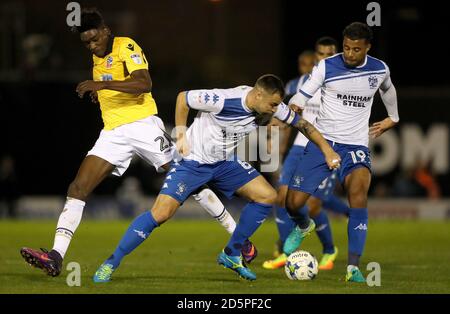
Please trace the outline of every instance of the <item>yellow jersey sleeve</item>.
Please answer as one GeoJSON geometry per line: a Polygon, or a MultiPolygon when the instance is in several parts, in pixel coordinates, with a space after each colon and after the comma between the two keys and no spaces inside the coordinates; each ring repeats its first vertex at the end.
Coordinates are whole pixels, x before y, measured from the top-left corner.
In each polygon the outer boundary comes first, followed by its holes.
{"type": "Polygon", "coordinates": [[[119,48],[119,57],[120,61],[124,62],[126,67],[129,74],[137,70],[146,69],[148,70],[148,62],[141,47],[133,40],[130,38],[123,38],[120,43],[119,48]]]}

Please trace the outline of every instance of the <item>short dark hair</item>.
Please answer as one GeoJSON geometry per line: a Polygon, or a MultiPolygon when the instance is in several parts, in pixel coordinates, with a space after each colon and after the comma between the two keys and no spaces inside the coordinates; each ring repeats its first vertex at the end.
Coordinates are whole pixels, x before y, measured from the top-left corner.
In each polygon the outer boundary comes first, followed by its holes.
{"type": "Polygon", "coordinates": [[[343,36],[348,38],[352,40],[357,40],[364,39],[368,42],[370,43],[372,41],[373,37],[373,32],[372,30],[367,24],[359,22],[353,22],[345,28],[343,32],[343,36]]]}
{"type": "Polygon", "coordinates": [[[308,56],[314,57],[315,56],[315,52],[312,50],[306,50],[302,52],[301,52],[298,57],[298,58],[302,58],[308,56]]]}
{"type": "Polygon", "coordinates": [[[97,29],[101,28],[105,26],[105,23],[103,17],[99,11],[95,8],[84,8],[81,13],[80,24],[80,26],[75,26],[71,29],[74,31],[80,33],[93,29],[97,29]]]}
{"type": "Polygon", "coordinates": [[[272,74],[268,74],[261,76],[256,82],[255,86],[256,86],[260,87],[266,91],[271,94],[279,94],[283,99],[285,95],[285,91],[283,81],[278,77],[272,74]]]}
{"type": "Polygon", "coordinates": [[[316,49],[318,45],[326,46],[334,46],[337,50],[338,48],[338,43],[334,38],[327,36],[325,36],[320,38],[316,41],[315,45],[316,49]]]}

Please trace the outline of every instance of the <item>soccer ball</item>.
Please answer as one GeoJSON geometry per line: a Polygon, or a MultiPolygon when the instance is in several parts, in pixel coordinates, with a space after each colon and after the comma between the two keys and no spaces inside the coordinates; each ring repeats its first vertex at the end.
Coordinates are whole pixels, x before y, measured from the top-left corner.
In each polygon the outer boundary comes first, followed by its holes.
{"type": "Polygon", "coordinates": [[[309,280],[314,279],[318,272],[318,263],[315,257],[306,251],[296,251],[289,256],[285,265],[285,272],[288,278],[292,280],[309,280]]]}

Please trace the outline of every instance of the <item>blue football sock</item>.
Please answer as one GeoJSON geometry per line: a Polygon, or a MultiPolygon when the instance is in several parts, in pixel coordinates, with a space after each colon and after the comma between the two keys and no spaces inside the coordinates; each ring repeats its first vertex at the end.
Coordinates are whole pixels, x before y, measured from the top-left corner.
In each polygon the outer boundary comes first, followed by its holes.
{"type": "Polygon", "coordinates": [[[150,234],[154,228],[158,227],[158,225],[150,211],[146,211],[135,219],[131,224],[120,241],[118,246],[114,252],[107,260],[105,263],[112,264],[113,268],[117,268],[124,256],[128,255],[130,253],[140,245],[150,234]]]}
{"type": "Polygon", "coordinates": [[[323,207],[333,212],[344,215],[349,216],[349,212],[350,210],[349,206],[338,197],[335,195],[331,195],[326,199],[328,200],[323,201],[323,207]]]}
{"type": "Polygon", "coordinates": [[[333,254],[334,252],[334,245],[332,236],[331,229],[328,217],[325,211],[321,210],[319,214],[315,217],[312,217],[316,225],[316,229],[315,229],[318,236],[323,247],[323,253],[326,254],[333,254]]]}
{"type": "Polygon", "coordinates": [[[310,224],[309,209],[307,205],[304,206],[298,210],[297,214],[294,216],[291,215],[291,218],[300,229],[304,229],[308,228],[309,224],[310,224]]]}
{"type": "Polygon", "coordinates": [[[290,233],[295,227],[295,222],[292,220],[287,211],[286,208],[278,207],[276,207],[276,222],[280,237],[281,243],[285,243],[284,242],[290,233]]]}
{"type": "Polygon", "coordinates": [[[253,235],[253,234],[264,221],[272,209],[272,205],[263,204],[254,202],[251,202],[246,205],[242,211],[240,218],[235,230],[232,235],[224,251],[227,255],[234,256],[239,256],[241,253],[241,249],[244,242],[253,235]]]}
{"type": "Polygon", "coordinates": [[[359,264],[359,259],[363,252],[366,240],[367,235],[368,221],[368,208],[350,208],[349,218],[348,223],[348,240],[349,244],[348,247],[349,259],[348,264],[358,266],[359,264]]]}

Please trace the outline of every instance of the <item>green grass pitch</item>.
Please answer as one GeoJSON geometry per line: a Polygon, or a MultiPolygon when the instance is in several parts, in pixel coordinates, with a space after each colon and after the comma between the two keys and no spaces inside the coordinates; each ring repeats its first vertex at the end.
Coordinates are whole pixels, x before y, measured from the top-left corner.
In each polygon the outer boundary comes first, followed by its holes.
{"type": "MultiPolygon", "coordinates": [[[[261,265],[264,260],[271,257],[276,237],[276,227],[272,219],[263,224],[252,239],[259,249],[259,256],[250,266],[257,274],[258,278],[254,283],[239,279],[235,273],[216,265],[215,258],[227,241],[229,235],[213,220],[173,220],[155,230],[148,240],[124,260],[109,284],[94,284],[91,278],[97,267],[112,252],[128,225],[129,221],[84,221],[78,229],[65,260],[65,265],[72,260],[81,264],[81,287],[69,287],[66,283],[67,270],[56,278],[49,277],[39,270],[27,266],[18,252],[22,246],[37,247],[51,247],[56,221],[0,221],[0,293],[191,293],[271,293],[292,294],[315,293],[450,293],[450,222],[428,222],[374,221],[370,223],[366,252],[362,260],[362,267],[364,274],[367,263],[374,261],[381,265],[381,287],[374,287],[358,284],[349,284],[344,281],[347,241],[345,219],[331,221],[336,244],[341,251],[333,271],[321,271],[316,279],[306,282],[288,280],[282,269],[273,271],[263,269],[261,265]]],[[[306,239],[302,248],[319,257],[321,252],[318,238],[313,235],[306,239]]]]}

